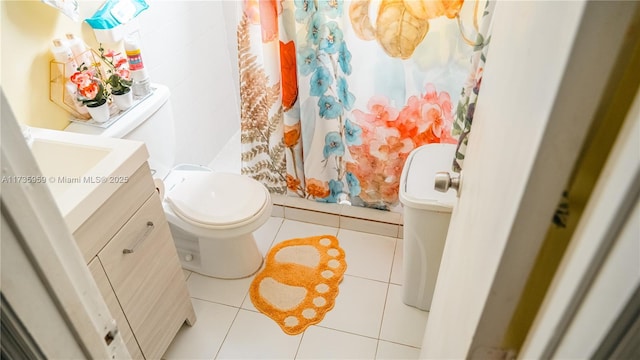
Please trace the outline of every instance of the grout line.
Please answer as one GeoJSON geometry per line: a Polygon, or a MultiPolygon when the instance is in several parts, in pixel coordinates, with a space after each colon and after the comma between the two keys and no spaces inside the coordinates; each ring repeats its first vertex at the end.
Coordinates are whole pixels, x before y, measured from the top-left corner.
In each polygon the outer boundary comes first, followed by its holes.
{"type": "Polygon", "coordinates": [[[237,309],[239,309],[242,307],[240,306],[236,306],[223,303],[206,299],[200,298],[196,296],[190,296],[190,298],[195,299],[201,301],[207,302],[213,304],[220,305],[237,309]]]}
{"type": "Polygon", "coordinates": [[[412,345],[401,343],[396,341],[392,341],[383,339],[379,339],[379,342],[382,341],[389,343],[390,343],[403,346],[408,347],[419,350],[421,349],[421,347],[417,347],[412,345]]]}
{"type": "Polygon", "coordinates": [[[339,332],[346,334],[353,335],[369,339],[376,340],[381,340],[378,338],[369,336],[339,329],[321,325],[321,323],[318,323],[311,326],[315,326],[326,329],[339,332]]]}
{"type": "Polygon", "coordinates": [[[399,226],[402,225],[402,224],[394,222],[389,222],[376,220],[368,218],[358,217],[356,217],[348,215],[339,215],[340,218],[350,219],[361,220],[379,223],[382,224],[399,226]]]}
{"type": "MultiPolygon", "coordinates": [[[[282,220],[278,226],[272,238],[268,248],[266,252],[263,256],[263,266],[265,261],[264,258],[269,251],[270,251],[274,244],[275,240],[276,240],[278,235],[281,230],[285,220],[287,219],[283,217],[282,220]]],[[[262,270],[262,269],[263,268],[259,269],[262,270]]]]}
{"type": "Polygon", "coordinates": [[[382,316],[380,322],[380,326],[378,334],[378,340],[381,340],[381,335],[385,317],[386,307],[389,296],[390,288],[390,283],[387,283],[387,290],[385,295],[385,299],[383,309],[382,316]]]}
{"type": "Polygon", "coordinates": [[[242,308],[237,308],[236,314],[231,322],[219,347],[214,356],[214,359],[218,359],[219,354],[225,343],[230,332],[230,331],[234,324],[238,316],[241,309],[242,308]]]}
{"type": "Polygon", "coordinates": [[[310,328],[308,326],[302,333],[295,353],[293,357],[293,359],[297,359],[299,351],[301,347],[301,345],[307,330],[310,328]]]}
{"type": "MultiPolygon", "coordinates": [[[[285,217],[286,219],[286,209],[304,210],[305,211],[315,212],[327,215],[334,215],[340,218],[353,219],[369,221],[385,224],[392,225],[403,225],[403,214],[399,212],[400,216],[400,221],[396,222],[390,222],[377,220],[370,217],[363,216],[345,215],[341,213],[329,212],[310,208],[310,207],[293,206],[285,203],[283,204],[277,204],[275,203],[272,205],[281,206],[284,208],[285,217]]],[[[397,213],[393,212],[389,211],[389,213],[397,213]]],[[[379,210],[371,210],[374,211],[381,211],[379,210]]],[[[321,206],[323,205],[319,204],[321,206]]]]}
{"type": "Polygon", "coordinates": [[[361,276],[349,274],[346,274],[345,272],[344,276],[346,276],[356,278],[373,281],[385,284],[389,284],[391,282],[387,281],[381,280],[369,278],[361,276]]]}
{"type": "Polygon", "coordinates": [[[378,352],[381,340],[378,338],[376,342],[376,348],[374,354],[373,359],[377,359],[378,355],[378,352]]]}
{"type": "Polygon", "coordinates": [[[395,263],[396,257],[396,253],[398,246],[398,238],[396,238],[393,245],[393,251],[392,253],[391,264],[388,279],[388,283],[391,284],[391,279],[395,263]]]}

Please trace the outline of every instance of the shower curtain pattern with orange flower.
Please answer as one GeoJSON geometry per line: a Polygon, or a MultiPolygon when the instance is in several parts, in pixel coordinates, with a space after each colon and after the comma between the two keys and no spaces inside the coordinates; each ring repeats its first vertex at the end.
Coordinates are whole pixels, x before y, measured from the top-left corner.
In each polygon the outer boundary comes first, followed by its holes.
{"type": "Polygon", "coordinates": [[[457,102],[466,100],[465,85],[477,70],[472,55],[487,48],[488,36],[480,33],[480,26],[491,17],[486,3],[458,0],[389,0],[373,1],[305,0],[244,0],[238,27],[239,62],[241,87],[242,172],[263,182],[272,191],[322,202],[343,203],[389,210],[397,206],[400,177],[405,160],[413,149],[428,143],[456,143],[465,125],[457,102]]]}

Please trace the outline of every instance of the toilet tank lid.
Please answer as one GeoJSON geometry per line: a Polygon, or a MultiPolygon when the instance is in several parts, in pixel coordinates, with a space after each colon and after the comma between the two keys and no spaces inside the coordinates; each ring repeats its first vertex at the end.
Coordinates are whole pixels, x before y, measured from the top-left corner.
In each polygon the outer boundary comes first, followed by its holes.
{"type": "Polygon", "coordinates": [[[237,174],[194,171],[190,175],[185,177],[183,181],[175,186],[166,196],[167,202],[175,212],[197,223],[208,225],[229,225],[245,221],[254,216],[263,208],[267,198],[263,185],[249,177],[237,174]]]}
{"type": "Polygon", "coordinates": [[[451,171],[452,164],[454,157],[456,148],[456,144],[427,144],[413,150],[408,157],[405,163],[401,177],[399,193],[400,200],[403,205],[407,207],[425,210],[444,212],[451,212],[453,207],[457,200],[456,191],[451,189],[445,193],[434,190],[434,181],[436,173],[442,171],[451,171]]]}

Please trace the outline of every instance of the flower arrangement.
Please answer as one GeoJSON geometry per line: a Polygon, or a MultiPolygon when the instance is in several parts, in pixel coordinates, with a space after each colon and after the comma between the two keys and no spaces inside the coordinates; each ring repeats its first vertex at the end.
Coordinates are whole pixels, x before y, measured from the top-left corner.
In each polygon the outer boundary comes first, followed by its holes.
{"type": "Polygon", "coordinates": [[[107,66],[108,67],[107,71],[108,77],[106,81],[109,85],[112,94],[117,95],[122,95],[131,91],[131,87],[133,82],[131,78],[131,73],[128,67],[128,63],[126,58],[122,57],[120,53],[116,53],[112,50],[106,50],[100,45],[99,51],[100,57],[107,66]]]}
{"type": "Polygon", "coordinates": [[[108,100],[110,94],[104,81],[102,75],[100,68],[100,63],[95,63],[88,65],[86,63],[82,63],[77,69],[77,70],[70,78],[71,82],[77,86],[77,94],[78,100],[84,105],[88,107],[97,107],[105,104],[108,100]]]}

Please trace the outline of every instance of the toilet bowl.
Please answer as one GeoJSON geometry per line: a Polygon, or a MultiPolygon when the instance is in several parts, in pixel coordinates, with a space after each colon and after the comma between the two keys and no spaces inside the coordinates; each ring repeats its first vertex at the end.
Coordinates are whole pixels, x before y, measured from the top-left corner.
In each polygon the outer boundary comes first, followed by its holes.
{"type": "Polygon", "coordinates": [[[263,259],[254,239],[253,232],[267,221],[271,214],[272,205],[269,193],[265,187],[257,181],[249,177],[237,174],[173,169],[164,182],[167,190],[164,198],[163,205],[183,268],[208,276],[226,279],[242,278],[252,275],[260,268],[263,259]]]}
{"type": "Polygon", "coordinates": [[[184,164],[175,166],[176,143],[173,114],[168,87],[158,84],[152,84],[152,93],[141,100],[137,100],[132,107],[107,124],[89,124],[85,122],[73,122],[64,130],[94,135],[143,141],[149,153],[148,161],[154,178],[163,181],[166,192],[163,199],[163,206],[183,268],[209,276],[227,279],[240,278],[250,276],[260,268],[263,260],[252,233],[267,221],[271,214],[272,203],[269,193],[262,184],[244,175],[217,173],[203,166],[184,164]]]}

